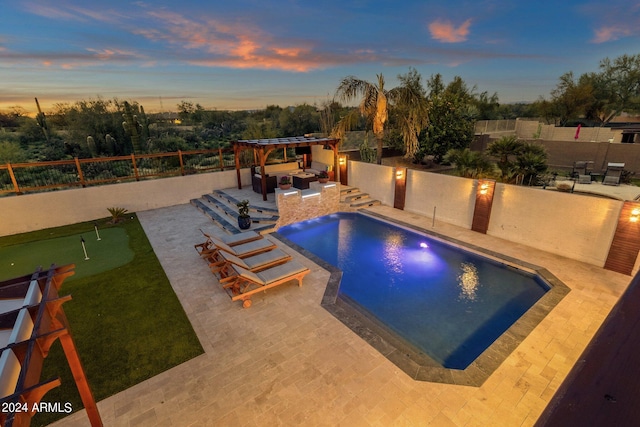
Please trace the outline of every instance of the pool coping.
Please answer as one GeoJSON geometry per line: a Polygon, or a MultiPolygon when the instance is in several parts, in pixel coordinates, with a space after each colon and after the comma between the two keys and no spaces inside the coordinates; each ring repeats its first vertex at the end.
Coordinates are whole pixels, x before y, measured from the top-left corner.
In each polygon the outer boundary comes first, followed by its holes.
{"type": "Polygon", "coordinates": [[[426,354],[402,339],[343,295],[338,292],[342,277],[342,271],[276,232],[271,235],[331,273],[320,305],[414,380],[478,387],[482,385],[489,377],[566,295],[570,292],[570,288],[545,268],[493,251],[411,224],[370,211],[359,211],[358,214],[370,216],[431,237],[479,255],[539,276],[550,286],[549,290],[464,370],[445,368],[426,354]]]}

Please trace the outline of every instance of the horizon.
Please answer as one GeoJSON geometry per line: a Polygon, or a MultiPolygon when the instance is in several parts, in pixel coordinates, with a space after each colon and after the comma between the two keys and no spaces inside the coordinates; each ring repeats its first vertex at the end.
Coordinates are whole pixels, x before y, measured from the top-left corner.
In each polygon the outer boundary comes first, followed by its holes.
{"type": "Polygon", "coordinates": [[[640,7],[633,0],[548,2],[512,3],[498,0],[487,3],[406,1],[396,4],[381,1],[310,4],[294,1],[257,3],[245,0],[222,5],[201,4],[192,0],[182,1],[179,6],[164,0],[152,3],[116,0],[105,6],[101,1],[63,0],[53,5],[45,0],[29,0],[5,6],[0,22],[0,110],[20,106],[31,116],[37,112],[34,98],[38,98],[43,111],[50,112],[55,104],[102,98],[137,101],[149,113],[177,111],[177,105],[183,101],[201,105],[206,110],[260,110],[271,104],[283,107],[305,104],[318,105],[331,100],[340,80],[349,75],[373,82],[379,72],[385,76],[387,89],[397,85],[397,75],[407,73],[412,66],[422,75],[423,83],[432,75],[440,73],[447,84],[457,75],[478,92],[497,93],[501,104],[529,103],[548,96],[562,74],[572,71],[575,77],[598,70],[601,59],[637,54],[640,29],[631,23],[640,16],[640,7]]]}

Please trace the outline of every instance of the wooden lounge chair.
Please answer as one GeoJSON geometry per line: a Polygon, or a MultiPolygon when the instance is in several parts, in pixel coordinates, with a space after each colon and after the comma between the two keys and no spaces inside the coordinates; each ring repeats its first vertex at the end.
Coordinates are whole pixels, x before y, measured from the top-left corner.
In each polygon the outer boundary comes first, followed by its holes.
{"type": "MultiPolygon", "coordinates": [[[[215,237],[219,240],[231,247],[246,243],[251,241],[263,239],[262,235],[253,231],[249,231],[241,233],[225,236],[215,237]]],[[[215,246],[212,240],[212,236],[206,233],[201,229],[202,234],[206,237],[206,241],[202,243],[194,245],[195,248],[202,257],[205,257],[215,250],[215,246]]]]}
{"type": "Polygon", "coordinates": [[[295,260],[292,260],[274,267],[255,273],[234,264],[230,267],[235,271],[234,279],[222,286],[229,291],[232,301],[243,300],[243,308],[247,308],[251,306],[251,302],[250,297],[254,294],[293,280],[297,280],[299,286],[302,286],[302,278],[311,271],[295,260]]]}
{"type": "Polygon", "coordinates": [[[274,249],[277,247],[274,243],[267,239],[256,240],[237,245],[232,247],[225,243],[215,237],[211,236],[211,240],[214,246],[210,252],[202,256],[210,262],[208,263],[216,263],[219,259],[219,252],[223,251],[236,256],[239,258],[245,258],[274,249]]]}
{"type": "Polygon", "coordinates": [[[242,259],[225,251],[218,252],[218,261],[208,264],[213,274],[219,274],[220,284],[233,279],[236,271],[231,267],[234,265],[247,269],[255,273],[268,268],[281,264],[290,260],[291,256],[280,249],[275,249],[242,259]]]}

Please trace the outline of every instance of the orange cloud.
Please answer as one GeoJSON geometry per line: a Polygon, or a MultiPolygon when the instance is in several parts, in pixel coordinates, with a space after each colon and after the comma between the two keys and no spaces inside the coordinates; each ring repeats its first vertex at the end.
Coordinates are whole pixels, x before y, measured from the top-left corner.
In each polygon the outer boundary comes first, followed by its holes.
{"type": "MultiPolygon", "coordinates": [[[[289,41],[281,42],[274,40],[273,36],[246,22],[236,23],[223,22],[213,19],[202,22],[187,18],[177,13],[164,11],[150,11],[149,15],[160,21],[159,28],[138,30],[136,33],[148,39],[159,42],[167,42],[185,49],[202,51],[205,55],[200,58],[190,58],[189,63],[204,66],[220,66],[244,69],[275,69],[287,71],[305,72],[330,65],[322,61],[320,56],[314,53],[310,47],[300,43],[296,44],[289,41]]],[[[329,60],[331,64],[336,62],[329,60]]]]}
{"type": "Polygon", "coordinates": [[[428,27],[432,37],[437,40],[448,43],[456,43],[466,41],[469,34],[469,28],[471,23],[471,19],[469,19],[456,28],[450,21],[445,21],[437,20],[429,24],[428,27]]]}

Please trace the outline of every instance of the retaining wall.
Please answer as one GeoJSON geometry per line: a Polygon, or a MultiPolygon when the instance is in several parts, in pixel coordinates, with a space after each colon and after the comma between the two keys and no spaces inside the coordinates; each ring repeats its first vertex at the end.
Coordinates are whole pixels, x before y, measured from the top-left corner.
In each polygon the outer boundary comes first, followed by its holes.
{"type": "MultiPolygon", "coordinates": [[[[108,207],[122,207],[132,212],[136,212],[187,203],[193,198],[197,198],[216,189],[237,187],[236,170],[167,178],[83,188],[30,194],[0,198],[0,236],[8,235],[81,222],[109,216],[108,207]]],[[[244,168],[241,172],[243,184],[250,187],[250,171],[244,168]]]]}

